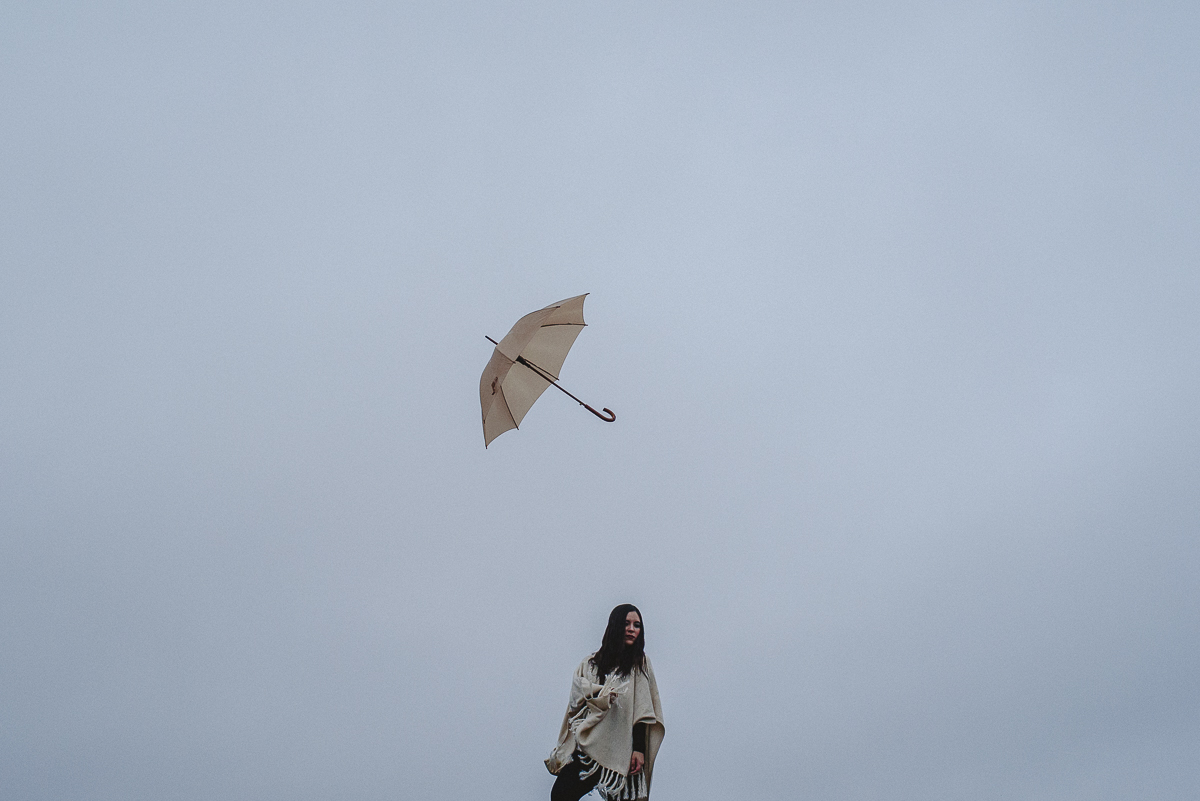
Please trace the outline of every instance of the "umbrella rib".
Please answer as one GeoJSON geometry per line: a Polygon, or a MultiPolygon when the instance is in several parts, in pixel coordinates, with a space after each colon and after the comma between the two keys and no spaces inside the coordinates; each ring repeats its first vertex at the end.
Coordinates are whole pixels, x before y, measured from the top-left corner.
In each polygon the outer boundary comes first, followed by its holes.
{"type": "Polygon", "coordinates": [[[499,389],[499,393],[505,405],[506,410],[508,413],[510,418],[513,422],[514,427],[519,431],[519,425],[516,420],[515,415],[512,414],[511,408],[508,403],[506,395],[503,390],[503,385],[499,389]]]}
{"type": "Polygon", "coordinates": [[[518,355],[516,361],[529,368],[545,380],[555,383],[559,378],[549,371],[531,362],[522,356],[518,355]]]}

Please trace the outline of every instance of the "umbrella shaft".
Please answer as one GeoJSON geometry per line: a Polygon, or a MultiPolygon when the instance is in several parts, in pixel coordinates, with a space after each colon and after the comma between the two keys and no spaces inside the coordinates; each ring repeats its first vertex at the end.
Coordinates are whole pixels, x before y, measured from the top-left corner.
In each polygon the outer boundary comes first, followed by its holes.
{"type": "Polygon", "coordinates": [[[538,373],[544,379],[581,405],[587,405],[556,382],[556,380],[546,371],[522,357],[518,357],[517,361],[523,364],[538,373]]]}
{"type": "MultiPolygon", "coordinates": [[[[561,386],[549,372],[527,360],[522,356],[517,356],[516,361],[532,370],[545,380],[602,420],[612,423],[615,419],[615,414],[605,407],[604,411],[609,414],[606,416],[578,398],[561,386]]],[[[498,347],[498,343],[489,336],[485,335],[487,340],[498,347]]]]}

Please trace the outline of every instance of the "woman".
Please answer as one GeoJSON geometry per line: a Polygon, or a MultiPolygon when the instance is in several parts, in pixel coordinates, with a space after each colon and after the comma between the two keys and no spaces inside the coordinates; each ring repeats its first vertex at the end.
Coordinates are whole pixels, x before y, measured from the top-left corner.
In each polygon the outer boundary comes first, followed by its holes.
{"type": "Polygon", "coordinates": [[[548,770],[557,777],[551,792],[551,801],[577,801],[595,787],[606,801],[645,801],[648,797],[652,768],[664,731],[661,706],[653,670],[644,653],[644,633],[639,609],[630,604],[621,604],[611,611],[600,649],[584,660],[574,672],[569,702],[556,747],[546,762],[548,770]]]}

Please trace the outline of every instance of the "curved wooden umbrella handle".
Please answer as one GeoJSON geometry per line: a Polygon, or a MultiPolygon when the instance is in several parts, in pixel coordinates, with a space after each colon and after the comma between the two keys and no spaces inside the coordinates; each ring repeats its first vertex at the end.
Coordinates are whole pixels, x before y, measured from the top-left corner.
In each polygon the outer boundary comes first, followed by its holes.
{"type": "Polygon", "coordinates": [[[607,413],[607,416],[599,412],[589,405],[581,402],[581,404],[589,411],[605,422],[615,422],[616,416],[614,412],[607,408],[603,408],[603,412],[607,413]]]}

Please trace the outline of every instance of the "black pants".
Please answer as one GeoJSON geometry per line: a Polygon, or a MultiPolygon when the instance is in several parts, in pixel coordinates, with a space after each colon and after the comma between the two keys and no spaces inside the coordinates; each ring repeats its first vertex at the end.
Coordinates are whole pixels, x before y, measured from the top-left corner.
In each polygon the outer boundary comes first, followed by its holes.
{"type": "Polygon", "coordinates": [[[550,794],[551,801],[577,801],[589,792],[598,784],[601,771],[598,770],[583,780],[579,778],[580,767],[578,762],[573,760],[559,771],[550,794]]]}

